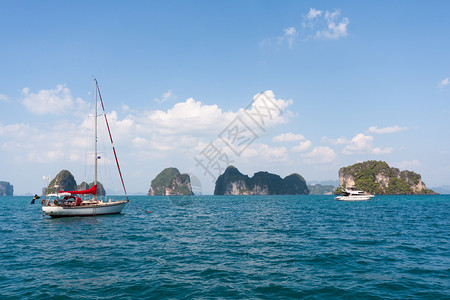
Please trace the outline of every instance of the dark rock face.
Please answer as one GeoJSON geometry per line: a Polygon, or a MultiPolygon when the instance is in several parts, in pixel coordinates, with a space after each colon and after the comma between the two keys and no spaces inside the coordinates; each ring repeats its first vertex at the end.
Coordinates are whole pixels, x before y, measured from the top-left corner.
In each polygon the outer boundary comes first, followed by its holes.
{"type": "Polygon", "coordinates": [[[174,168],[166,168],[153,179],[151,183],[151,187],[147,195],[194,195],[190,182],[190,178],[188,174],[181,174],[178,169],[174,168]]]}
{"type": "MultiPolygon", "coordinates": [[[[89,184],[84,181],[78,186],[73,175],[67,170],[62,170],[49,184],[47,188],[43,191],[44,194],[57,193],[60,191],[73,191],[78,190],[76,191],[87,190],[93,186],[93,182],[89,184]]],[[[106,196],[106,191],[103,185],[99,182],[97,182],[97,196],[106,196]]]]}
{"type": "Polygon", "coordinates": [[[70,191],[75,190],[77,189],[77,185],[73,175],[67,170],[62,170],[49,184],[46,193],[47,194],[60,192],[58,191],[70,191]]]}
{"type": "Polygon", "coordinates": [[[302,176],[296,173],[289,175],[283,179],[278,175],[266,172],[256,172],[252,178],[239,172],[239,170],[233,166],[229,166],[222,175],[220,175],[216,182],[214,194],[217,195],[298,195],[309,194],[306,182],[302,176]]]}
{"type": "Polygon", "coordinates": [[[241,174],[238,169],[233,166],[229,166],[222,175],[220,175],[216,181],[214,195],[233,195],[246,194],[250,194],[250,187],[252,184],[251,179],[246,175],[241,174]]]}
{"type": "Polygon", "coordinates": [[[8,182],[4,181],[0,181],[0,196],[13,196],[13,186],[8,182]]]}
{"type": "Polygon", "coordinates": [[[300,195],[305,194],[305,195],[309,194],[309,190],[306,183],[305,179],[300,175],[296,173],[294,173],[284,178],[284,194],[289,195],[300,195]]]}
{"type": "MultiPolygon", "coordinates": [[[[93,182],[89,184],[88,183],[83,181],[80,185],[78,185],[76,190],[80,191],[81,190],[86,190],[92,187],[94,184],[93,182]]],[[[106,192],[103,185],[99,182],[97,182],[97,195],[100,196],[105,196],[106,194],[106,192]]]]}
{"type": "MultiPolygon", "coordinates": [[[[407,170],[401,171],[397,168],[390,167],[385,161],[366,161],[339,169],[339,182],[340,186],[345,187],[353,186],[372,194],[384,195],[388,194],[395,195],[422,194],[433,194],[434,192],[426,187],[425,183],[421,179],[421,175],[407,170]]],[[[336,191],[337,193],[340,189],[339,187],[336,191]]]]}

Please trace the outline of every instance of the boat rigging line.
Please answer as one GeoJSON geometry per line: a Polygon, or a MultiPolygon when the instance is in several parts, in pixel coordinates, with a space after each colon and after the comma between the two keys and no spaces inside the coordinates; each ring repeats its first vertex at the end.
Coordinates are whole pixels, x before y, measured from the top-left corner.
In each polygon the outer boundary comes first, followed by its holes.
{"type": "Polygon", "coordinates": [[[106,114],[100,91],[98,84],[96,79],[94,78],[100,101],[103,111],[103,113],[108,131],[112,147],[118,170],[121,180],[125,195],[125,196],[128,201],[128,197],[123,179],[123,178],[119,164],[113,140],[110,129],[106,114]]]}

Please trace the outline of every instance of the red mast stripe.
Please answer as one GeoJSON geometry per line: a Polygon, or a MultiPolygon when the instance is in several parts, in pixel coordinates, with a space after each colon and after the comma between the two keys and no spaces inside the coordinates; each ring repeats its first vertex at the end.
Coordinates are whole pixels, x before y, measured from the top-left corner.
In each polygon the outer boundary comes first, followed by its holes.
{"type": "Polygon", "coordinates": [[[121,171],[117,157],[114,145],[113,140],[110,129],[103,103],[99,87],[97,84],[97,88],[104,115],[107,127],[111,142],[116,162],[121,180],[124,191],[126,196],[127,196],[127,194],[121,171]]]}

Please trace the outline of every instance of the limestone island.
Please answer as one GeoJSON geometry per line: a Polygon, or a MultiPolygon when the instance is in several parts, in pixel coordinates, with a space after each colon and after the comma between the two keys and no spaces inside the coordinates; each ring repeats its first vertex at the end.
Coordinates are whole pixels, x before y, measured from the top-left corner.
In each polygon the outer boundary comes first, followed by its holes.
{"type": "Polygon", "coordinates": [[[181,174],[177,168],[170,167],[165,169],[156,176],[151,182],[151,186],[148,195],[154,196],[157,195],[166,195],[170,196],[175,195],[194,195],[191,185],[190,178],[189,174],[181,174]]]}
{"type": "MultiPolygon", "coordinates": [[[[44,194],[58,193],[60,191],[72,191],[76,190],[78,191],[87,189],[93,186],[93,182],[90,184],[83,182],[78,186],[74,177],[69,170],[62,170],[51,180],[47,188],[44,189],[44,194]]],[[[97,196],[105,196],[106,192],[103,186],[100,182],[97,182],[97,196]]]]}
{"type": "Polygon", "coordinates": [[[307,185],[308,188],[310,192],[309,194],[312,195],[332,195],[334,192],[336,188],[336,186],[330,185],[314,184],[312,185],[307,185]]]}
{"type": "Polygon", "coordinates": [[[413,195],[436,194],[433,190],[427,189],[425,184],[421,179],[421,175],[407,170],[401,171],[397,168],[391,167],[384,161],[367,161],[341,168],[339,171],[339,185],[341,186],[336,189],[335,194],[339,194],[341,190],[341,187],[355,187],[360,190],[362,190],[374,195],[413,195]]]}
{"type": "Polygon", "coordinates": [[[13,196],[13,192],[14,190],[13,185],[12,185],[8,182],[4,181],[0,181],[0,196],[13,196]]]}
{"type": "Polygon", "coordinates": [[[252,178],[239,172],[237,168],[233,166],[229,166],[225,171],[216,181],[215,186],[214,195],[308,195],[309,191],[307,187],[305,179],[300,175],[296,173],[289,175],[283,179],[278,175],[266,172],[256,172],[252,178]]]}

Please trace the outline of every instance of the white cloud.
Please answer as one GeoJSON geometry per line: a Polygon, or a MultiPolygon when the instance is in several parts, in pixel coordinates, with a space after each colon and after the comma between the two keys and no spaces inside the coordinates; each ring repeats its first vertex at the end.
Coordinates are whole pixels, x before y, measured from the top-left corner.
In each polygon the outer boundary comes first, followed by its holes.
{"type": "Polygon", "coordinates": [[[263,40],[259,42],[259,47],[262,48],[271,49],[272,47],[272,39],[270,38],[267,38],[263,39],[263,40]]]}
{"type": "Polygon", "coordinates": [[[283,30],[285,34],[279,39],[282,43],[285,39],[286,40],[289,46],[289,48],[292,48],[294,44],[295,40],[297,36],[297,30],[294,28],[296,27],[289,27],[283,30]]]}
{"type": "Polygon", "coordinates": [[[286,161],[288,157],[287,153],[287,149],[284,147],[271,147],[267,145],[263,144],[264,145],[260,145],[258,149],[258,153],[260,153],[263,159],[270,162],[277,162],[286,161]]]}
{"type": "Polygon", "coordinates": [[[268,90],[264,92],[256,94],[253,98],[253,101],[250,106],[244,109],[240,109],[239,112],[241,114],[250,114],[252,117],[254,119],[263,126],[269,127],[275,125],[286,122],[289,115],[289,111],[287,111],[287,107],[293,103],[293,99],[285,100],[276,98],[272,90],[268,90]]]}
{"type": "Polygon", "coordinates": [[[324,19],[326,23],[326,29],[321,29],[316,32],[315,38],[322,39],[338,39],[342,37],[346,37],[348,35],[347,31],[347,27],[350,22],[348,18],[344,17],[339,20],[340,14],[340,10],[336,10],[332,12],[328,11],[325,12],[324,19]]]}
{"type": "Polygon", "coordinates": [[[138,148],[145,148],[149,146],[149,142],[144,138],[139,137],[135,137],[132,141],[133,144],[138,148]]]}
{"type": "Polygon", "coordinates": [[[18,124],[4,125],[0,124],[0,136],[5,137],[5,142],[1,143],[1,148],[5,150],[4,155],[12,154],[17,163],[22,163],[34,162],[37,163],[50,163],[62,158],[71,160],[83,157],[80,153],[83,153],[90,142],[85,138],[79,136],[84,133],[80,129],[80,125],[72,124],[66,121],[59,120],[58,126],[51,126],[51,128],[36,128],[27,124],[18,124]]]}
{"type": "Polygon", "coordinates": [[[392,152],[393,148],[374,148],[372,143],[373,141],[373,137],[362,134],[364,133],[360,133],[353,137],[348,145],[343,149],[342,153],[350,155],[355,154],[367,154],[367,153],[379,155],[380,154],[387,154],[392,152]]]}
{"type": "Polygon", "coordinates": [[[439,86],[441,88],[443,88],[448,85],[450,84],[450,77],[448,77],[444,79],[439,83],[438,87],[439,86]]]}
{"type": "Polygon", "coordinates": [[[311,147],[312,146],[312,142],[309,140],[305,140],[307,141],[300,142],[299,145],[295,146],[291,149],[291,151],[296,152],[301,152],[305,151],[311,147]]]}
{"type": "Polygon", "coordinates": [[[324,12],[320,10],[316,10],[315,8],[310,8],[309,13],[303,16],[302,25],[304,29],[307,28],[314,28],[315,25],[320,21],[319,18],[323,13],[324,12]]]}
{"type": "Polygon", "coordinates": [[[166,111],[159,110],[146,112],[142,115],[135,116],[139,129],[152,131],[154,133],[158,132],[164,134],[168,134],[193,133],[200,134],[218,133],[235,117],[235,113],[229,112],[224,112],[216,105],[205,105],[199,101],[195,101],[192,97],[183,102],[177,103],[171,108],[166,111]]]}
{"type": "Polygon", "coordinates": [[[190,98],[183,102],[175,104],[174,107],[166,111],[153,111],[148,114],[147,119],[155,125],[164,129],[168,129],[172,132],[179,132],[196,131],[196,134],[203,133],[214,133],[218,134],[230,124],[236,117],[240,117],[244,120],[248,126],[254,126],[253,122],[257,122],[261,127],[271,127],[277,124],[286,122],[287,118],[283,113],[288,106],[294,102],[290,100],[276,99],[272,91],[266,91],[266,92],[255,95],[252,103],[247,108],[234,112],[224,112],[216,105],[203,105],[202,102],[190,98]],[[248,120],[250,115],[253,120],[248,120]]]}
{"type": "Polygon", "coordinates": [[[272,139],[273,142],[283,142],[300,141],[305,139],[305,137],[304,136],[300,134],[296,134],[289,132],[287,133],[281,134],[274,137],[272,139]]]}
{"type": "MultiPolygon", "coordinates": [[[[267,144],[253,143],[248,147],[238,156],[227,146],[220,139],[213,142],[214,146],[217,147],[221,154],[225,154],[229,160],[230,165],[242,157],[245,161],[249,161],[258,162],[264,161],[269,162],[282,162],[288,160],[288,150],[284,147],[273,147],[267,144]]],[[[196,151],[195,155],[197,155],[207,147],[208,143],[200,142],[192,147],[196,151]]]]}
{"type": "Polygon", "coordinates": [[[124,104],[122,104],[122,111],[126,112],[130,111],[130,107],[128,105],[124,104]]]}
{"type": "Polygon", "coordinates": [[[9,102],[9,97],[7,95],[1,94],[0,95],[0,102],[9,102]]]}
{"type": "Polygon", "coordinates": [[[24,98],[22,102],[27,109],[31,112],[38,115],[51,114],[61,114],[86,109],[87,107],[86,103],[80,98],[73,99],[70,90],[62,85],[57,85],[55,89],[46,90],[42,90],[37,93],[31,93],[29,88],[24,88],[22,91],[24,98]]]}
{"type": "Polygon", "coordinates": [[[295,26],[291,26],[284,29],[282,35],[276,38],[277,43],[273,43],[273,38],[267,38],[259,42],[259,46],[262,48],[270,48],[275,44],[279,46],[283,45],[285,42],[291,49],[300,36],[301,42],[306,42],[312,38],[325,40],[328,39],[332,39],[336,40],[348,36],[348,26],[350,22],[349,18],[340,16],[340,10],[328,11],[322,12],[324,11],[313,8],[310,8],[309,12],[303,16],[301,24],[303,28],[299,31],[295,26]]]}
{"type": "Polygon", "coordinates": [[[367,136],[362,133],[360,133],[351,139],[350,144],[345,147],[343,151],[344,154],[354,154],[367,153],[371,152],[372,148],[372,144],[373,138],[372,136],[367,136]]]}
{"type": "Polygon", "coordinates": [[[166,149],[177,149],[191,150],[200,142],[210,138],[214,139],[238,119],[247,127],[243,129],[256,133],[257,137],[266,130],[287,121],[289,115],[285,109],[294,102],[290,100],[276,99],[272,91],[268,91],[255,95],[253,101],[246,107],[234,112],[232,111],[225,112],[217,105],[208,105],[190,98],[183,102],[176,103],[173,107],[167,110],[159,110],[140,112],[130,114],[120,121],[116,112],[112,112],[108,117],[110,121],[113,132],[120,135],[133,146],[142,148],[143,144],[149,149],[153,148],[157,150],[166,149]],[[139,136],[139,139],[131,140],[129,136],[139,136]],[[144,138],[149,144],[143,142],[144,138]]]}
{"type": "Polygon", "coordinates": [[[334,162],[336,160],[337,156],[334,150],[327,146],[321,146],[317,147],[314,147],[312,151],[306,154],[303,154],[302,156],[304,163],[309,164],[326,164],[334,162]]]}
{"type": "Polygon", "coordinates": [[[21,123],[8,125],[4,125],[0,122],[0,137],[10,138],[14,138],[18,139],[27,138],[31,135],[34,135],[38,132],[30,126],[31,125],[21,123]]]}
{"type": "Polygon", "coordinates": [[[401,162],[396,164],[400,169],[407,169],[414,168],[420,166],[420,162],[418,160],[414,159],[415,160],[407,161],[405,160],[401,162]]]}
{"type": "Polygon", "coordinates": [[[387,154],[391,153],[393,150],[393,149],[389,147],[390,148],[381,148],[377,147],[372,149],[372,153],[376,155],[387,154]]]}
{"type": "MultiPolygon", "coordinates": [[[[29,162],[46,163],[54,162],[61,159],[65,158],[65,156],[64,152],[63,152],[58,149],[54,149],[56,150],[50,150],[43,152],[45,153],[33,152],[29,152],[27,156],[27,159],[29,162]]],[[[69,157],[74,157],[69,154],[69,157]]]]}
{"type": "Polygon", "coordinates": [[[313,8],[310,8],[310,10],[306,16],[306,18],[312,20],[310,19],[314,19],[322,15],[322,11],[321,10],[317,10],[313,8]]]}
{"type": "Polygon", "coordinates": [[[162,103],[165,102],[170,99],[174,99],[175,97],[172,92],[171,90],[168,91],[162,94],[161,99],[155,98],[154,101],[158,103],[162,103]]]}
{"type": "MultiPolygon", "coordinates": [[[[111,113],[107,114],[107,116],[108,122],[112,131],[115,135],[129,135],[129,136],[133,135],[135,128],[135,120],[129,115],[128,115],[124,118],[121,120],[119,120],[119,117],[116,111],[112,111],[111,113]]],[[[87,119],[87,122],[89,122],[88,126],[93,126],[91,121],[87,119]]],[[[101,123],[100,122],[99,126],[106,126],[101,123]]]]}
{"type": "Polygon", "coordinates": [[[407,127],[401,127],[397,125],[390,127],[379,128],[375,126],[371,126],[368,131],[372,133],[381,134],[387,134],[394,133],[407,130],[409,128],[407,127]]]}
{"type": "MultiPolygon", "coordinates": [[[[277,38],[277,42],[278,46],[282,46],[285,42],[288,44],[289,48],[292,48],[298,35],[298,33],[295,27],[292,26],[287,28],[283,29],[283,35],[282,35],[277,38]]],[[[266,39],[260,42],[260,47],[269,47],[273,44],[272,43],[270,39],[266,39]]]]}
{"type": "Polygon", "coordinates": [[[332,139],[325,136],[321,138],[321,142],[326,143],[330,143],[334,145],[338,145],[347,144],[349,143],[349,141],[343,137],[340,137],[336,139],[332,139]]]}
{"type": "MultiPolygon", "coordinates": [[[[247,106],[238,110],[226,111],[214,104],[206,104],[191,98],[171,105],[170,109],[143,111],[132,107],[124,106],[117,111],[111,111],[107,116],[121,164],[125,172],[133,173],[145,162],[149,162],[155,168],[165,167],[167,163],[182,167],[191,166],[197,172],[202,172],[193,159],[203,148],[198,145],[207,145],[213,140],[233,121],[239,118],[260,136],[271,130],[278,125],[286,122],[290,118],[288,110],[293,101],[276,98],[272,90],[254,95],[254,99],[248,99],[247,106]]],[[[81,112],[83,102],[74,98],[66,87],[59,86],[55,89],[32,92],[28,89],[23,90],[23,104],[29,109],[40,114],[47,114],[60,110],[58,118],[47,118],[38,125],[24,124],[0,124],[0,148],[3,161],[10,161],[19,166],[35,164],[33,168],[38,169],[45,165],[45,172],[57,172],[56,168],[65,168],[75,172],[83,168],[86,158],[86,152],[92,149],[92,118],[88,117],[88,109],[84,113],[84,118],[73,117],[72,111],[81,112]],[[38,103],[42,104],[42,108],[34,107],[38,103]]],[[[223,153],[227,153],[231,160],[246,159],[256,166],[263,161],[278,163],[289,161],[289,151],[284,147],[273,147],[269,145],[259,145],[256,140],[239,158],[228,148],[221,149],[223,153]]],[[[104,123],[101,117],[99,121],[99,150],[105,153],[102,157],[102,162],[111,157],[108,135],[104,138],[104,123]]],[[[292,134],[296,141],[303,136],[292,134]]],[[[81,175],[73,174],[78,179],[81,175]]],[[[152,177],[151,172],[145,176],[152,177]]],[[[141,179],[133,178],[136,182],[141,179]]],[[[147,172],[151,168],[144,168],[147,172]]],[[[41,171],[37,171],[41,177],[41,171]]]]}

